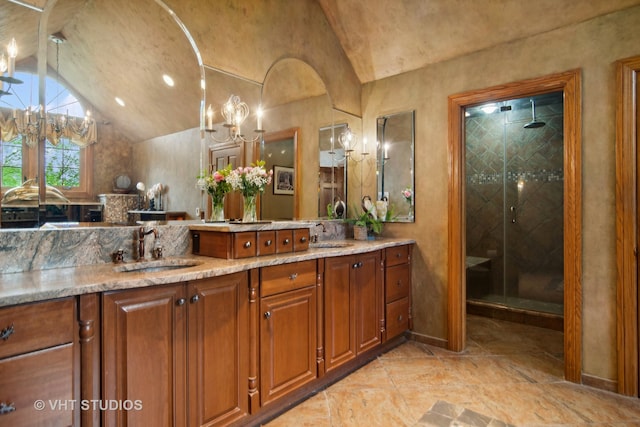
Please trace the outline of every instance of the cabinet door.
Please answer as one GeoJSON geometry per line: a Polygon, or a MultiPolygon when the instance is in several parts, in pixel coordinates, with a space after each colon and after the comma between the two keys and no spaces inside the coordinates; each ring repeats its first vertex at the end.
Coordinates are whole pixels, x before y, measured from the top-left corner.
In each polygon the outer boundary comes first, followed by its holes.
{"type": "Polygon", "coordinates": [[[356,305],[355,288],[351,285],[352,281],[351,277],[356,275],[354,267],[356,260],[355,256],[328,257],[325,261],[324,282],[324,303],[325,361],[325,368],[327,372],[356,357],[356,332],[355,317],[356,305]]]}
{"type": "Polygon", "coordinates": [[[247,271],[223,276],[191,282],[187,288],[189,312],[188,328],[189,356],[189,424],[193,426],[208,425],[206,426],[226,425],[248,415],[248,374],[249,362],[248,297],[248,278],[247,271]]]}
{"type": "Polygon", "coordinates": [[[260,304],[261,313],[260,334],[260,340],[261,404],[264,405],[294,390],[311,381],[317,377],[316,360],[316,290],[313,286],[266,297],[261,299],[260,304]]]}
{"type": "Polygon", "coordinates": [[[383,288],[382,283],[381,266],[380,262],[381,258],[380,252],[369,253],[358,255],[355,271],[356,337],[357,354],[372,348],[381,343],[381,324],[383,318],[382,309],[383,301],[382,294],[383,288]]]}
{"type": "Polygon", "coordinates": [[[141,405],[141,409],[103,411],[103,425],[114,426],[152,425],[157,426],[186,426],[185,382],[186,378],[186,322],[185,285],[176,285],[105,293],[103,300],[103,401],[128,402],[141,405]]]}

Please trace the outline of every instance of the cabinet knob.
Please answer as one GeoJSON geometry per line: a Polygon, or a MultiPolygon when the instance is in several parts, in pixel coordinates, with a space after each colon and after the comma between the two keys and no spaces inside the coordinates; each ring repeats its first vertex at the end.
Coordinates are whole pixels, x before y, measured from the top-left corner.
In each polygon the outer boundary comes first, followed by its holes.
{"type": "Polygon", "coordinates": [[[264,313],[265,320],[266,319],[270,319],[271,317],[271,312],[268,311],[264,313]]]}
{"type": "Polygon", "coordinates": [[[300,238],[300,242],[303,243],[305,243],[307,240],[308,239],[304,236],[300,238]]]}
{"type": "Polygon", "coordinates": [[[360,268],[364,265],[363,264],[360,260],[360,262],[354,263],[352,267],[355,268],[360,268]]]}
{"type": "Polygon", "coordinates": [[[4,402],[0,402],[0,415],[6,414],[12,412],[14,412],[16,409],[14,405],[14,403],[7,404],[4,402]]]}
{"type": "Polygon", "coordinates": [[[181,306],[185,304],[186,302],[185,298],[181,298],[177,300],[176,303],[177,306],[181,306]]]}
{"type": "Polygon", "coordinates": [[[14,328],[14,324],[12,323],[11,325],[6,328],[1,330],[0,333],[0,339],[4,340],[4,341],[8,340],[11,335],[15,332],[14,328]]]}
{"type": "Polygon", "coordinates": [[[251,247],[251,243],[252,242],[248,241],[246,242],[245,242],[243,246],[245,247],[243,248],[249,248],[251,247]]]}
{"type": "Polygon", "coordinates": [[[402,281],[400,280],[397,281],[397,285],[398,287],[402,286],[402,281]]]}
{"type": "Polygon", "coordinates": [[[272,244],[272,240],[270,239],[265,242],[265,246],[270,247],[272,244]]]}
{"type": "Polygon", "coordinates": [[[191,297],[191,303],[196,303],[199,299],[199,295],[197,294],[196,294],[191,297]]]}
{"type": "Polygon", "coordinates": [[[402,322],[403,321],[403,317],[404,316],[400,315],[398,317],[398,322],[402,322]]]}
{"type": "Polygon", "coordinates": [[[295,280],[298,276],[298,274],[297,273],[293,273],[289,275],[289,279],[291,280],[295,280]]]}
{"type": "Polygon", "coordinates": [[[290,243],[290,239],[287,238],[283,240],[283,244],[286,245],[288,245],[290,243]]]}

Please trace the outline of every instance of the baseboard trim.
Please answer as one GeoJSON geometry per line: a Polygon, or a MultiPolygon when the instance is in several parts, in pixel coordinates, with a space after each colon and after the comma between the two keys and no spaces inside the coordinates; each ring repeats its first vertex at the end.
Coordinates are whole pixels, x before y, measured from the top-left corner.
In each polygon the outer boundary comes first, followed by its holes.
{"type": "Polygon", "coordinates": [[[603,378],[588,374],[582,373],[581,378],[582,384],[591,387],[611,392],[618,394],[618,383],[616,380],[612,380],[603,378]]]}
{"type": "Polygon", "coordinates": [[[407,338],[411,340],[425,344],[434,346],[439,347],[444,349],[448,349],[448,340],[427,335],[420,334],[413,331],[408,331],[407,338]]]}

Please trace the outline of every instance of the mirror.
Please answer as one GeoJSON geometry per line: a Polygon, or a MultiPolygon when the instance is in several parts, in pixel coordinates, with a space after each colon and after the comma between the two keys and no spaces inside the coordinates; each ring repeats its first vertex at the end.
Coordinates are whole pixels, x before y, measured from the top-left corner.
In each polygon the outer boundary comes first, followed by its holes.
{"type": "Polygon", "coordinates": [[[377,117],[377,166],[376,170],[377,178],[377,201],[384,201],[388,202],[386,220],[398,222],[414,222],[414,156],[415,124],[415,111],[409,111],[377,117]]]}
{"type": "MultiPolygon", "coordinates": [[[[160,0],[95,2],[84,0],[58,0],[48,13],[41,13],[7,2],[0,3],[0,16],[6,17],[7,23],[19,23],[17,39],[19,44],[18,69],[37,62],[37,57],[46,58],[46,66],[39,72],[66,86],[82,105],[83,110],[89,109],[97,123],[98,143],[81,151],[88,165],[87,186],[76,193],[67,188],[62,190],[74,206],[81,206],[86,203],[96,205],[98,194],[114,193],[116,178],[126,174],[130,177],[132,194],[135,194],[136,179],[155,179],[144,176],[148,163],[157,162],[144,156],[134,161],[135,146],[159,137],[199,127],[202,91],[200,87],[201,71],[190,41],[160,0]],[[42,16],[47,34],[61,35],[65,41],[59,44],[41,36],[38,44],[38,22],[42,16]],[[163,73],[173,78],[174,87],[168,87],[162,80],[163,73]],[[116,104],[114,96],[120,97],[125,102],[125,108],[116,104]],[[114,25],[127,31],[113,32],[114,25]],[[34,21],[33,30],[27,23],[34,21]]],[[[48,110],[67,111],[64,101],[48,93],[45,102],[48,110]]],[[[33,158],[41,160],[54,157],[35,147],[33,158]]],[[[41,188],[41,212],[47,212],[51,201],[43,198],[44,193],[41,188]]],[[[195,146],[196,159],[188,170],[197,171],[198,140],[190,140],[195,146]]],[[[41,165],[32,176],[47,175],[47,169],[41,165]]],[[[188,197],[199,199],[199,192],[191,190],[188,197]]],[[[196,207],[197,203],[189,200],[181,206],[196,207]]],[[[36,217],[32,223],[36,227],[45,221],[36,217]]],[[[3,30],[10,30],[10,25],[3,25],[3,30]]],[[[178,196],[182,192],[174,190],[173,195],[178,196]]],[[[3,228],[12,225],[3,221],[3,228]]],[[[184,187],[194,187],[192,181],[184,187]]],[[[37,71],[34,64],[29,71],[37,71]]]]}
{"type": "MultiPolygon", "coordinates": [[[[312,67],[300,59],[286,58],[275,63],[269,71],[265,79],[262,94],[262,103],[264,111],[264,126],[268,133],[277,133],[297,128],[296,138],[283,139],[279,144],[287,144],[282,149],[296,153],[293,173],[295,180],[293,194],[277,194],[263,198],[263,203],[270,203],[270,198],[280,200],[289,198],[288,213],[278,212],[278,218],[305,219],[318,219],[318,208],[319,136],[318,129],[333,125],[333,112],[330,99],[323,81],[312,67]]],[[[260,148],[260,157],[267,161],[273,143],[268,141],[266,134],[265,141],[260,148]]],[[[262,207],[263,212],[270,212],[270,207],[262,207]]],[[[280,169],[283,173],[288,171],[280,169]]]]}

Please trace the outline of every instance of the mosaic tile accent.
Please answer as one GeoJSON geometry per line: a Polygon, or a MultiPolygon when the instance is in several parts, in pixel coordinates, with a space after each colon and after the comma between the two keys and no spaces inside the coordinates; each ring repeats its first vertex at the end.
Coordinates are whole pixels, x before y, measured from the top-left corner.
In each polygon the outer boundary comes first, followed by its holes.
{"type": "MultiPolygon", "coordinates": [[[[564,180],[563,169],[558,169],[552,170],[540,169],[542,170],[515,172],[517,171],[507,171],[506,176],[506,181],[518,183],[519,182],[560,182],[564,180]]],[[[483,173],[473,174],[468,174],[466,177],[466,181],[467,185],[499,184],[503,183],[504,172],[487,174],[483,173]]]]}

